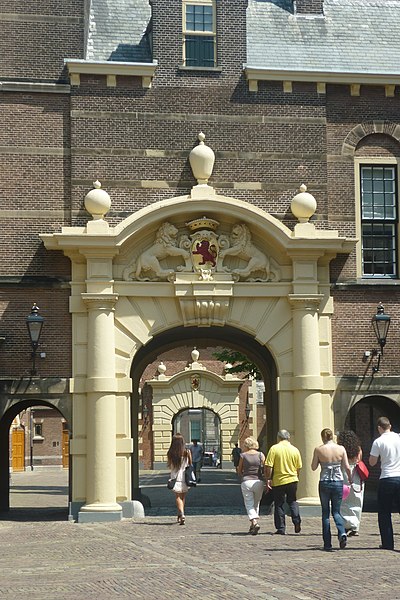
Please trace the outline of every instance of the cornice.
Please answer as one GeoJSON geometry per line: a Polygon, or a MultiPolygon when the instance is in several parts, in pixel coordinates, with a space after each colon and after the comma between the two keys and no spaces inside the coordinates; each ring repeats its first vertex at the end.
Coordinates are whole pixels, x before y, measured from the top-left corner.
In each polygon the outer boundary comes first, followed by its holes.
{"type": "Polygon", "coordinates": [[[257,81],[282,81],[284,84],[284,91],[291,92],[291,82],[311,82],[316,83],[318,93],[326,93],[325,84],[343,84],[351,86],[351,95],[359,95],[359,88],[356,86],[365,85],[380,85],[385,87],[386,95],[390,96],[394,95],[394,86],[400,85],[400,74],[386,73],[347,72],[331,71],[303,70],[275,69],[252,66],[244,63],[243,67],[246,77],[249,83],[249,91],[258,91],[257,81]]]}
{"type": "Polygon", "coordinates": [[[116,87],[116,79],[117,75],[123,76],[142,77],[142,88],[150,88],[158,63],[156,60],[151,63],[128,62],[108,61],[96,61],[77,59],[65,59],[64,62],[68,69],[72,86],[80,86],[80,74],[103,75],[107,75],[107,87],[116,87]]]}
{"type": "Polygon", "coordinates": [[[70,85],[68,84],[41,82],[12,81],[0,81],[0,92],[22,92],[27,93],[36,92],[45,93],[66,94],[70,94],[70,85]]]}

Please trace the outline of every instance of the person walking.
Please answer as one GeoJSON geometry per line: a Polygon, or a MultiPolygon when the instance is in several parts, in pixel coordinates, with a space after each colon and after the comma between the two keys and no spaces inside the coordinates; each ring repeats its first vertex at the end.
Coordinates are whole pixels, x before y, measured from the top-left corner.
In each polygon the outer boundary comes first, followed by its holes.
{"type": "Polygon", "coordinates": [[[175,498],[177,509],[177,521],[179,525],[185,525],[185,505],[186,495],[189,489],[185,481],[185,470],[188,465],[192,464],[192,458],[190,450],[186,448],[185,440],[181,434],[177,433],[172,438],[171,444],[167,454],[167,462],[168,466],[171,470],[170,479],[176,481],[172,489],[175,494],[175,498]]]}
{"type": "Polygon", "coordinates": [[[258,521],[259,517],[259,507],[264,487],[264,481],[259,477],[262,477],[265,458],[264,454],[258,451],[259,445],[256,439],[252,437],[247,437],[244,442],[244,451],[240,456],[237,472],[242,479],[241,488],[245,506],[250,522],[250,526],[249,533],[256,536],[260,528],[258,521]]]}
{"type": "Polygon", "coordinates": [[[375,440],[372,445],[369,458],[370,467],[374,467],[380,458],[381,464],[381,472],[378,487],[377,497],[378,509],[378,521],[381,540],[381,549],[394,550],[394,541],[392,521],[391,515],[394,501],[398,511],[400,506],[400,435],[391,431],[391,424],[388,418],[384,417],[380,417],[377,422],[377,427],[380,437],[375,440]]]}
{"type": "Polygon", "coordinates": [[[197,483],[200,483],[201,479],[200,478],[200,473],[203,461],[203,447],[199,444],[197,439],[193,439],[191,444],[190,449],[192,456],[193,464],[195,472],[196,478],[197,483]]]}
{"type": "Polygon", "coordinates": [[[321,436],[323,444],[315,448],[311,465],[312,470],[315,471],[320,464],[321,468],[319,487],[319,493],[322,511],[322,532],[325,551],[333,551],[332,544],[330,522],[330,509],[337,528],[340,549],[344,549],[347,544],[347,535],[345,529],[343,518],[340,511],[343,494],[343,470],[345,471],[350,485],[352,484],[351,472],[345,448],[333,441],[333,434],[330,428],[326,428],[321,431],[321,436]]]}
{"type": "Polygon", "coordinates": [[[232,450],[231,455],[234,466],[236,470],[237,473],[238,471],[238,467],[242,451],[240,447],[239,448],[238,443],[235,443],[235,447],[232,450]]]}
{"type": "Polygon", "coordinates": [[[286,429],[281,429],[277,435],[277,443],[272,446],[269,451],[265,463],[265,477],[267,481],[267,486],[272,474],[272,491],[275,505],[274,512],[274,522],[276,530],[275,534],[285,535],[286,531],[285,514],[284,503],[287,502],[294,527],[295,533],[300,533],[301,529],[301,520],[297,498],[297,487],[299,479],[299,472],[302,467],[302,462],[300,453],[298,449],[290,443],[290,434],[286,429]]]}
{"type": "Polygon", "coordinates": [[[360,524],[362,513],[364,493],[365,486],[358,473],[356,466],[359,461],[362,460],[362,451],[360,441],[357,435],[352,430],[345,430],[338,434],[337,443],[345,447],[349,463],[353,483],[350,485],[345,471],[343,470],[344,484],[349,486],[349,492],[346,498],[343,497],[340,511],[343,518],[346,532],[349,537],[359,535],[360,524]]]}

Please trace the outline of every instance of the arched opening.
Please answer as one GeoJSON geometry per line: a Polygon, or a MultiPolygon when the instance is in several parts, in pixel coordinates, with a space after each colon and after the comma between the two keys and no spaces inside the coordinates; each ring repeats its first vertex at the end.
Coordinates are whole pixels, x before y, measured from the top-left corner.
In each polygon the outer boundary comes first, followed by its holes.
{"type": "MultiPolygon", "coordinates": [[[[138,432],[139,426],[138,416],[141,410],[140,385],[140,380],[147,365],[158,357],[164,352],[184,345],[191,347],[195,346],[199,349],[208,346],[219,347],[223,346],[238,350],[242,352],[257,365],[262,375],[265,390],[263,394],[266,417],[266,423],[262,433],[263,444],[271,443],[275,438],[279,419],[276,381],[277,377],[276,366],[271,354],[265,346],[261,346],[253,337],[241,331],[229,326],[221,327],[198,328],[196,327],[178,328],[164,332],[156,337],[138,351],[132,364],[131,375],[133,382],[133,389],[131,405],[132,432],[138,432]]],[[[141,499],[141,491],[139,485],[139,466],[138,443],[134,447],[132,463],[132,498],[141,499]]],[[[176,414],[170,421],[171,428],[177,425],[176,414]]],[[[203,408],[199,406],[195,408],[203,408]]]]}
{"type": "MultiPolygon", "coordinates": [[[[385,396],[377,395],[372,395],[363,398],[352,407],[346,417],[344,428],[353,430],[357,434],[360,439],[364,457],[367,461],[373,441],[379,436],[376,425],[377,419],[381,416],[386,416],[390,421],[392,425],[392,430],[400,433],[400,408],[397,403],[385,396]]],[[[379,464],[370,469],[370,475],[366,483],[366,490],[364,500],[364,510],[376,510],[376,491],[380,473],[380,467],[379,464]]]]}
{"type": "Polygon", "coordinates": [[[203,462],[204,466],[216,466],[221,464],[221,419],[213,410],[204,407],[200,408],[188,408],[181,411],[175,415],[172,420],[172,435],[180,432],[187,441],[197,440],[201,446],[203,451],[203,462]]]}
{"type": "Polygon", "coordinates": [[[4,413],[0,421],[0,510],[5,513],[3,518],[26,518],[30,520],[53,519],[58,520],[68,519],[68,501],[70,497],[70,470],[69,449],[70,425],[58,406],[43,400],[28,399],[13,403],[4,413]]]}

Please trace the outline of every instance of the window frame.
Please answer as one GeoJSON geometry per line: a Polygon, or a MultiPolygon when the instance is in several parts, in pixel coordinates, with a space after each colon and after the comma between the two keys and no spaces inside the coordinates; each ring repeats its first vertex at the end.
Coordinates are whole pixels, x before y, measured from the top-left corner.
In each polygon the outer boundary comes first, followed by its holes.
{"type": "Polygon", "coordinates": [[[202,70],[212,70],[216,69],[218,65],[217,48],[216,14],[216,0],[182,0],[182,65],[185,69],[202,70]],[[187,65],[186,52],[186,36],[209,37],[213,37],[213,57],[214,55],[213,65],[187,65]],[[187,7],[188,5],[197,6],[205,6],[212,7],[212,31],[207,31],[191,30],[186,28],[186,19],[187,7]]]}
{"type": "Polygon", "coordinates": [[[357,278],[363,281],[374,281],[381,282],[398,280],[400,271],[400,249],[399,244],[400,240],[399,220],[400,173],[400,158],[394,157],[366,157],[358,157],[354,159],[355,179],[356,205],[356,235],[358,240],[356,247],[356,260],[357,278]],[[371,223],[375,221],[379,223],[393,223],[396,243],[395,268],[395,275],[363,274],[362,234],[362,223],[369,221],[362,218],[361,204],[362,200],[361,173],[361,167],[374,167],[395,167],[396,173],[395,177],[396,187],[395,193],[396,201],[396,217],[393,221],[388,219],[377,220],[371,219],[371,223]]]}

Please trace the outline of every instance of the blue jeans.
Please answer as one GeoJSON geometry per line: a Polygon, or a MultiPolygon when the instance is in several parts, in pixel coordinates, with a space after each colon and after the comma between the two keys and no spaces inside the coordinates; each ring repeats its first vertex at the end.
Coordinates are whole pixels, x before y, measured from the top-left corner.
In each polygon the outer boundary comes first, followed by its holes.
{"type": "Polygon", "coordinates": [[[382,548],[393,550],[394,546],[394,540],[391,514],[393,509],[393,503],[396,502],[396,513],[399,509],[400,497],[400,477],[390,477],[380,479],[379,482],[377,498],[378,504],[378,521],[382,544],[382,548]]]}
{"type": "Polygon", "coordinates": [[[322,510],[322,530],[324,546],[325,549],[330,549],[332,545],[330,523],[330,507],[338,532],[339,541],[343,535],[346,535],[345,531],[344,522],[340,512],[343,493],[343,481],[320,481],[319,486],[319,493],[322,510]]]}

